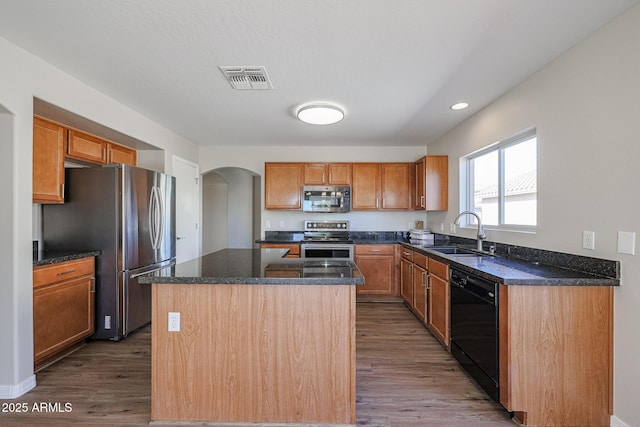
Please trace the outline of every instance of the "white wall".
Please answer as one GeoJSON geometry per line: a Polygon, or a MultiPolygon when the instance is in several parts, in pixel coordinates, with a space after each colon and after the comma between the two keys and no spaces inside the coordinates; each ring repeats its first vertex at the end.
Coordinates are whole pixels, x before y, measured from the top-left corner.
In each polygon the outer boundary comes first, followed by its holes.
{"type": "MultiPolygon", "coordinates": [[[[615,290],[614,421],[636,426],[640,418],[640,407],[637,403],[640,395],[640,309],[640,264],[638,257],[617,253],[617,234],[618,230],[640,233],[640,166],[640,51],[637,46],[640,35],[640,7],[636,6],[450,132],[428,148],[429,154],[448,154],[450,171],[450,210],[445,213],[428,213],[428,224],[437,231],[444,222],[446,230],[459,210],[458,199],[459,157],[532,126],[537,127],[539,151],[538,160],[538,227],[535,235],[500,232],[488,232],[490,240],[621,261],[622,286],[615,290]],[[582,229],[596,232],[596,249],[592,251],[581,248],[582,229]]],[[[460,230],[460,234],[471,237],[476,233],[472,230],[460,230]]]]}
{"type": "MultiPolygon", "coordinates": [[[[228,167],[244,168],[264,177],[264,162],[333,162],[337,161],[352,162],[412,162],[425,155],[425,147],[399,147],[395,146],[377,147],[343,146],[333,147],[280,146],[282,147],[206,147],[200,149],[200,162],[203,173],[217,168],[228,167]]],[[[409,229],[409,223],[415,224],[416,220],[426,220],[426,215],[422,212],[371,212],[353,211],[345,214],[333,214],[332,218],[337,217],[350,220],[353,231],[400,231],[409,229]]],[[[292,211],[263,210],[261,214],[262,222],[261,236],[266,230],[266,220],[271,222],[270,231],[290,230],[302,230],[304,220],[319,219],[327,219],[329,214],[315,214],[292,211]]],[[[264,206],[264,178],[262,184],[262,206],[264,206]]]]}
{"type": "Polygon", "coordinates": [[[203,175],[202,228],[202,254],[208,254],[229,247],[228,240],[228,192],[229,186],[226,180],[218,173],[213,172],[203,175]]]}
{"type": "Polygon", "coordinates": [[[36,97],[80,116],[165,150],[164,157],[165,171],[170,173],[172,154],[193,161],[197,161],[197,148],[193,144],[27,52],[0,38],[0,55],[2,62],[0,69],[0,110],[10,112],[0,118],[0,174],[4,207],[0,212],[0,222],[3,231],[0,246],[0,267],[4,278],[0,286],[0,368],[0,397],[15,397],[36,384],[33,374],[32,303],[32,257],[31,242],[33,234],[32,177],[32,144],[33,98],[36,97]]]}

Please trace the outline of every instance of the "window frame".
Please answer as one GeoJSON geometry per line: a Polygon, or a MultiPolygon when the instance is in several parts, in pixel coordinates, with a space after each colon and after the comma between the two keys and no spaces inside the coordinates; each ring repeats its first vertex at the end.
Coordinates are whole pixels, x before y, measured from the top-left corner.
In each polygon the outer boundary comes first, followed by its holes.
{"type": "MultiPolygon", "coordinates": [[[[483,227],[490,230],[513,231],[535,233],[538,225],[538,197],[537,182],[538,178],[537,171],[538,145],[539,139],[536,128],[530,128],[516,134],[501,141],[496,142],[476,151],[461,157],[461,168],[460,193],[461,211],[467,210],[474,211],[474,163],[472,160],[488,154],[492,152],[497,152],[498,156],[498,224],[496,225],[483,223],[483,227]],[[505,223],[505,150],[509,148],[532,139],[536,139],[536,225],[515,224],[505,223]]],[[[467,215],[461,218],[461,227],[465,227],[469,228],[476,227],[476,221],[474,217],[467,215]]]]}

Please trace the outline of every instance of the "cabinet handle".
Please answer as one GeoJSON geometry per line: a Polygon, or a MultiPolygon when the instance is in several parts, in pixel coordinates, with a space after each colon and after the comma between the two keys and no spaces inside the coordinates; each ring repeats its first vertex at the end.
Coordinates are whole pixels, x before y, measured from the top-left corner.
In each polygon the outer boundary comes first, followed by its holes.
{"type": "Polygon", "coordinates": [[[430,288],[430,274],[427,273],[425,274],[426,278],[426,289],[429,290],[430,288]]]}
{"type": "Polygon", "coordinates": [[[381,252],[381,249],[371,249],[368,251],[373,252],[381,252]]]}
{"type": "Polygon", "coordinates": [[[58,276],[65,275],[73,273],[77,271],[76,269],[72,269],[74,270],[70,270],[63,272],[57,273],[58,276]]]}
{"type": "Polygon", "coordinates": [[[425,200],[425,196],[423,195],[421,196],[420,197],[420,205],[423,209],[425,206],[424,202],[425,200]]]}
{"type": "Polygon", "coordinates": [[[95,279],[91,279],[91,293],[95,293],[95,279]]]}
{"type": "Polygon", "coordinates": [[[380,199],[376,198],[376,208],[379,208],[379,200],[380,199]]]}
{"type": "Polygon", "coordinates": [[[408,252],[404,252],[403,250],[403,255],[409,256],[411,254],[408,252]]]}

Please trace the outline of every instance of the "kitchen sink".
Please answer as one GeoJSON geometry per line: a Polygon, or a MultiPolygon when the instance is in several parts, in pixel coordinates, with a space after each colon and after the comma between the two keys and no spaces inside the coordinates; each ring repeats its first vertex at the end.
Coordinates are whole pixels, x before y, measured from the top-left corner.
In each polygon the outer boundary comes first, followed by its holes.
{"type": "Polygon", "coordinates": [[[428,249],[438,252],[449,255],[455,257],[480,257],[489,256],[491,255],[479,253],[468,249],[457,247],[431,247],[428,249]]]}

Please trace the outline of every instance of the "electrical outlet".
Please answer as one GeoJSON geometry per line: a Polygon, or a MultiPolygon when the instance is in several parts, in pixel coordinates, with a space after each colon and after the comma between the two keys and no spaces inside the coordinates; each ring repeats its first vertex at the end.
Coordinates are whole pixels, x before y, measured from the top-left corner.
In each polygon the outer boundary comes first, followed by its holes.
{"type": "Polygon", "coordinates": [[[271,222],[270,220],[266,220],[265,223],[265,227],[266,229],[270,229],[271,227],[271,222]]]}
{"type": "Polygon", "coordinates": [[[169,312],[168,315],[168,331],[171,332],[179,332],[180,330],[180,312],[169,312]]]}
{"type": "Polygon", "coordinates": [[[440,229],[443,233],[444,231],[444,223],[441,223],[440,225],[440,229]]]}
{"type": "Polygon", "coordinates": [[[450,223],[450,232],[455,233],[456,233],[456,227],[455,223],[450,223]]]}
{"type": "Polygon", "coordinates": [[[107,315],[104,318],[104,329],[109,330],[111,329],[111,316],[107,315]]]}
{"type": "Polygon", "coordinates": [[[594,250],[595,248],[595,232],[591,231],[583,231],[583,236],[582,247],[585,249],[594,250]]]}
{"type": "Polygon", "coordinates": [[[280,228],[284,228],[285,224],[284,220],[280,220],[279,222],[279,226],[280,228]]]}

